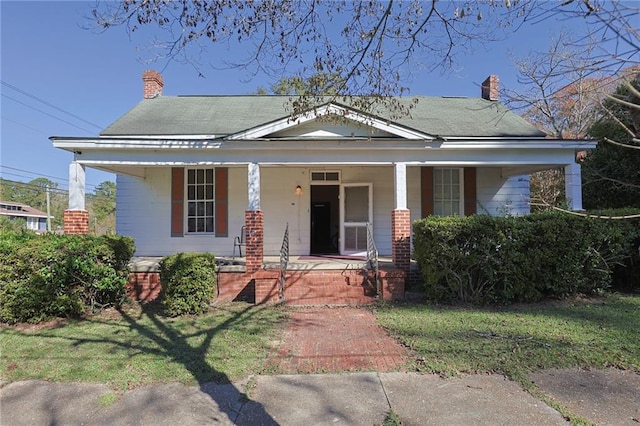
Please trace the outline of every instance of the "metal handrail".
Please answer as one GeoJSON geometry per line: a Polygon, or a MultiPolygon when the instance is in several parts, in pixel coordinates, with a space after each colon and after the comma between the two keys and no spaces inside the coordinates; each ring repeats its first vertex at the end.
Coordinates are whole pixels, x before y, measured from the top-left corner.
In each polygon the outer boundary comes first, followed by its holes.
{"type": "Polygon", "coordinates": [[[374,280],[375,280],[376,294],[379,297],[381,294],[381,288],[379,276],[378,251],[376,247],[373,235],[371,223],[367,223],[366,227],[367,233],[367,264],[373,272],[374,280]]]}
{"type": "Polygon", "coordinates": [[[285,285],[286,273],[289,260],[289,238],[288,223],[287,223],[280,252],[280,270],[279,293],[279,300],[284,302],[285,298],[285,293],[284,295],[285,285]]]}

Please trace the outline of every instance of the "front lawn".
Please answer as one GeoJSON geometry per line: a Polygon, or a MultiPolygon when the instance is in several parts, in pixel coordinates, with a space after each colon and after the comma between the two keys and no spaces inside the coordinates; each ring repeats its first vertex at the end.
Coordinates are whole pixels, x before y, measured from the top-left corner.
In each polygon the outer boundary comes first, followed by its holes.
{"type": "Polygon", "coordinates": [[[155,382],[177,382],[193,384],[211,381],[226,382],[260,372],[266,356],[282,324],[286,324],[286,311],[276,307],[259,307],[243,304],[226,304],[215,307],[206,315],[173,319],[165,317],[150,305],[85,319],[51,323],[33,328],[3,328],[0,338],[2,353],[0,360],[1,377],[6,380],[39,379],[58,381],[76,381],[105,383],[122,390],[155,382]]]}
{"type": "MultiPolygon", "coordinates": [[[[284,331],[288,315],[287,308],[275,306],[255,306],[233,303],[216,306],[210,313],[196,317],[167,318],[149,306],[78,320],[55,322],[37,326],[5,327],[0,332],[0,378],[11,381],[33,379],[106,383],[121,390],[156,382],[177,382],[193,384],[211,381],[223,382],[264,372],[264,361],[284,331]]],[[[551,302],[500,308],[479,308],[460,306],[395,304],[372,308],[380,324],[412,351],[414,360],[408,368],[448,376],[460,373],[503,373],[527,386],[526,373],[550,368],[576,366],[592,368],[616,367],[640,371],[640,297],[611,295],[604,298],[551,302]]]]}
{"type": "Polygon", "coordinates": [[[501,308],[486,308],[399,304],[374,309],[378,321],[387,331],[414,352],[416,370],[448,376],[460,373],[503,373],[521,382],[526,382],[525,375],[531,371],[574,366],[594,368],[616,367],[640,371],[640,297],[611,295],[605,298],[550,302],[501,308]]]}

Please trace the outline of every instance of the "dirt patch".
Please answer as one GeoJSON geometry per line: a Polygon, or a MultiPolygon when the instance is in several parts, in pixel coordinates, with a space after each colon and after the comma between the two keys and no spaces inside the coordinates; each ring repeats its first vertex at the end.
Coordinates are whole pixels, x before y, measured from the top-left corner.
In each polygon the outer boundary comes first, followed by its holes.
{"type": "MultiPolygon", "coordinates": [[[[143,309],[141,305],[137,303],[130,303],[120,308],[114,308],[112,307],[103,309],[95,313],[87,313],[81,316],[80,319],[89,319],[109,321],[110,320],[118,320],[122,319],[122,311],[131,316],[138,316],[142,313],[143,309]]],[[[64,318],[56,318],[51,320],[35,323],[0,324],[0,329],[10,329],[25,333],[33,333],[42,330],[49,330],[63,327],[69,324],[74,319],[64,318]]],[[[152,310],[159,311],[159,308],[153,304],[152,310]]]]}
{"type": "Polygon", "coordinates": [[[3,324],[0,328],[6,328],[16,330],[25,333],[31,333],[36,332],[42,330],[47,330],[59,328],[64,326],[68,323],[68,319],[57,318],[52,320],[38,323],[34,324],[30,323],[20,323],[12,325],[3,324]]]}
{"type": "Polygon", "coordinates": [[[529,378],[533,381],[540,391],[566,407],[569,411],[599,425],[633,425],[638,426],[640,422],[640,375],[632,371],[615,369],[599,370],[573,369],[558,369],[530,374],[529,378]]]}

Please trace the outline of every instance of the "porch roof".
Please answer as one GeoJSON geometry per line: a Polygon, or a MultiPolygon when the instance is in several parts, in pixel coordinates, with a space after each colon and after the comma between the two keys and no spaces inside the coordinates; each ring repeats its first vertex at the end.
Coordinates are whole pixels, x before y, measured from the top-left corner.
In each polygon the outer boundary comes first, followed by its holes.
{"type": "MultiPolygon", "coordinates": [[[[220,138],[290,117],[287,107],[291,96],[268,96],[248,95],[244,96],[162,96],[142,101],[104,130],[100,136],[120,136],[205,135],[211,138],[220,138]]],[[[397,98],[401,104],[407,107],[413,104],[412,99],[419,100],[411,109],[411,115],[392,120],[388,111],[379,110],[375,115],[380,118],[428,135],[447,137],[527,137],[544,138],[545,134],[499,103],[479,98],[418,97],[397,98]]]]}

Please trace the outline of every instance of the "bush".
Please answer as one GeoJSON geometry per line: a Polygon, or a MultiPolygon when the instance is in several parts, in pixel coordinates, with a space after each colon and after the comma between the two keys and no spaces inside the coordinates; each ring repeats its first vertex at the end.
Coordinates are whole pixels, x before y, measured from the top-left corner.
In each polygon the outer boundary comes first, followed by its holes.
{"type": "MultiPolygon", "coordinates": [[[[630,219],[611,220],[611,226],[617,228],[620,233],[625,236],[624,249],[625,256],[620,263],[616,264],[613,270],[612,289],[624,292],[640,292],[640,217],[630,219]]],[[[594,211],[590,211],[589,214],[615,217],[632,216],[636,216],[640,214],[640,209],[627,209],[615,209],[594,211]]]]}
{"type": "Polygon", "coordinates": [[[422,270],[427,298],[438,300],[455,300],[474,303],[504,303],[537,301],[547,297],[560,298],[580,293],[585,294],[599,293],[610,288],[615,268],[628,257],[628,237],[617,223],[596,219],[590,219],[562,213],[541,213],[520,217],[494,217],[483,215],[464,217],[430,217],[414,223],[414,256],[422,270]]]}
{"type": "Polygon", "coordinates": [[[77,317],[87,311],[102,307],[118,305],[122,302],[128,277],[128,262],[134,252],[134,244],[131,238],[114,236],[104,237],[64,235],[5,232],[0,237],[0,321],[9,323],[22,322],[39,322],[55,317],[77,317]]]}
{"type": "Polygon", "coordinates": [[[171,316],[177,316],[187,314],[200,314],[208,311],[210,303],[214,298],[216,286],[216,270],[215,257],[208,253],[180,253],[163,258],[160,264],[160,280],[162,284],[162,295],[164,307],[167,314],[171,316]]]}

